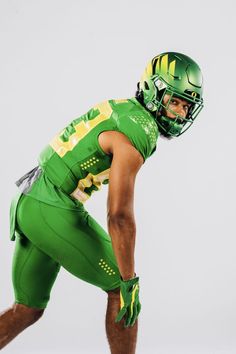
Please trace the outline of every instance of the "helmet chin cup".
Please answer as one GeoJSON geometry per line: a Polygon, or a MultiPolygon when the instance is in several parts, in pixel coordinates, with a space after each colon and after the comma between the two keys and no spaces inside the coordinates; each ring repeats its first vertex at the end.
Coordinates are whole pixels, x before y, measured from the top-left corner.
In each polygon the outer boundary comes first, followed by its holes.
{"type": "Polygon", "coordinates": [[[157,122],[157,123],[164,131],[167,135],[174,137],[180,136],[183,128],[183,125],[176,122],[175,120],[162,115],[161,115],[156,118],[157,122]]]}

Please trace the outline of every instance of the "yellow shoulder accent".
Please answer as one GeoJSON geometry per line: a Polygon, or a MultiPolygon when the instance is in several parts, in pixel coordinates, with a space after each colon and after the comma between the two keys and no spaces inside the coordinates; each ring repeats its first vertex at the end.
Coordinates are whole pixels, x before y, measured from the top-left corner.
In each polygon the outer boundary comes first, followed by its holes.
{"type": "Polygon", "coordinates": [[[128,99],[115,99],[114,102],[118,104],[121,103],[129,102],[128,101],[128,99]]]}
{"type": "Polygon", "coordinates": [[[82,120],[76,125],[75,126],[75,133],[71,134],[68,141],[67,142],[63,142],[60,138],[61,134],[62,136],[63,131],[56,135],[52,141],[50,143],[51,146],[60,157],[63,157],[68,151],[72,151],[79,141],[85,137],[91,130],[101,122],[105,120],[109,119],[112,113],[112,108],[107,100],[95,106],[94,109],[98,109],[100,113],[93,119],[86,121],[86,122],[82,120]]]}

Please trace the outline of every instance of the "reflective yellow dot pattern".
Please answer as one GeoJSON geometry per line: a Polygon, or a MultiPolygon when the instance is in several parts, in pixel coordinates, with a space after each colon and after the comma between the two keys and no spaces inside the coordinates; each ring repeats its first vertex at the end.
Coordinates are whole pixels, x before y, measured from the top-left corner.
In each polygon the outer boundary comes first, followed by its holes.
{"type": "Polygon", "coordinates": [[[116,274],[114,270],[106,263],[107,262],[103,260],[105,259],[100,259],[99,263],[98,263],[101,268],[109,275],[114,275],[116,274]]]}
{"type": "Polygon", "coordinates": [[[86,169],[94,165],[98,162],[99,162],[99,159],[95,157],[93,157],[91,158],[86,161],[85,161],[80,165],[82,170],[88,170],[86,169]]]}

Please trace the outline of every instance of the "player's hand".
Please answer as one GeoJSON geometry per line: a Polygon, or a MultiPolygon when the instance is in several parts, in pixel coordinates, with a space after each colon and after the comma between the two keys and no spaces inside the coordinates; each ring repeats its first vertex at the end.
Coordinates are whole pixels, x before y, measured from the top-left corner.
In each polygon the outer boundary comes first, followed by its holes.
{"type": "Polygon", "coordinates": [[[125,327],[132,326],[133,326],[139,314],[141,309],[141,305],[139,301],[139,276],[128,280],[125,280],[121,279],[120,288],[120,310],[115,320],[116,324],[118,322],[125,316],[125,327]]]}

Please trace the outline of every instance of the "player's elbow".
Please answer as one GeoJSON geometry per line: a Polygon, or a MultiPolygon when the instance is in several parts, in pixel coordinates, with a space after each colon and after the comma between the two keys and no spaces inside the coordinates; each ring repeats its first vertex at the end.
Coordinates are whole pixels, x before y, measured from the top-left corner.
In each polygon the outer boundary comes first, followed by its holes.
{"type": "Polygon", "coordinates": [[[127,225],[131,226],[132,224],[135,229],[135,222],[134,218],[133,213],[129,212],[126,210],[121,210],[114,212],[108,211],[107,216],[107,220],[109,225],[113,224],[121,227],[127,227],[127,225]]]}

